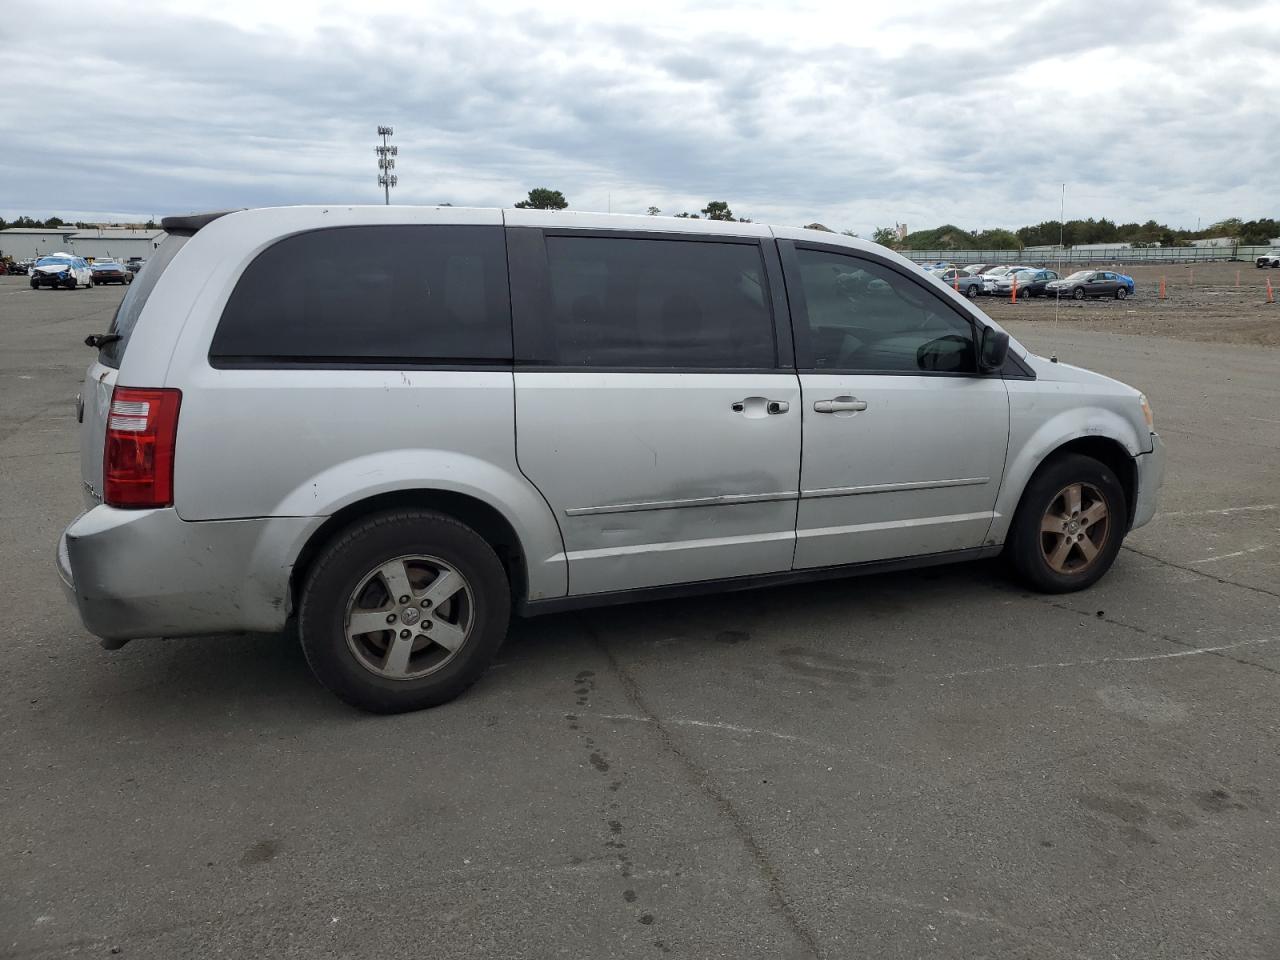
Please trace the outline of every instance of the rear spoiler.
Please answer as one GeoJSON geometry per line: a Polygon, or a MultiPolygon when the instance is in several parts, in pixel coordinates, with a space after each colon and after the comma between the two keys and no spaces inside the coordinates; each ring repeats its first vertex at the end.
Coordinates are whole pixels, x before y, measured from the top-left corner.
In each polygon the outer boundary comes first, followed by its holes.
{"type": "Polygon", "coordinates": [[[215,220],[232,213],[238,212],[244,208],[230,210],[166,217],[161,220],[161,228],[170,235],[191,236],[202,228],[215,220]]]}

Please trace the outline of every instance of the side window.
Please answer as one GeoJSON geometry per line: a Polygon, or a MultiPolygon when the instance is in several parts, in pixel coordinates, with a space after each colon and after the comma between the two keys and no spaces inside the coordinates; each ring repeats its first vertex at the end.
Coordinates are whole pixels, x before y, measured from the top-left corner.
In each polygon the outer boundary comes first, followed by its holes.
{"type": "Polygon", "coordinates": [[[441,225],[397,225],[328,228],[290,236],[267,248],[245,269],[226,305],[210,349],[210,360],[240,364],[277,361],[347,363],[453,363],[509,362],[513,354],[503,231],[499,226],[441,225]]]}
{"type": "Polygon", "coordinates": [[[967,373],[976,372],[976,354],[972,324],[936,294],[875,261],[822,251],[797,249],[800,277],[808,313],[808,337],[814,369],[898,372],[942,372],[967,373]]]}
{"type": "Polygon", "coordinates": [[[550,235],[545,238],[550,284],[550,310],[535,363],[570,367],[699,368],[742,369],[775,367],[776,359],[772,317],[760,248],[752,243],[550,235]]]}

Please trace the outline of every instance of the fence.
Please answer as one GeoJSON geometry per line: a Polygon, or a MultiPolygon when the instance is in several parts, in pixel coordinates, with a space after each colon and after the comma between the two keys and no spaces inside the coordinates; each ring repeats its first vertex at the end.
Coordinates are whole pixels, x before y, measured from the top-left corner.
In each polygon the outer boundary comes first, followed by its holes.
{"type": "Polygon", "coordinates": [[[1046,264],[1052,263],[1079,264],[1124,263],[1132,264],[1153,263],[1176,264],[1238,260],[1250,263],[1264,253],[1276,253],[1280,248],[1272,246],[1221,246],[1217,247],[1160,247],[1130,248],[1118,247],[1085,249],[981,250],[904,250],[899,252],[910,259],[922,263],[945,261],[958,264],[975,263],[1009,263],[1046,264]]]}

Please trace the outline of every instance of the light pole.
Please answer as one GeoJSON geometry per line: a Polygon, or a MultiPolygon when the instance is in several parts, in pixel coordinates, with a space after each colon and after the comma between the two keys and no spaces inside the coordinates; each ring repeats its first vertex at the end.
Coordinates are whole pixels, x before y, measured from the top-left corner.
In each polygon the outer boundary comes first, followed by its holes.
{"type": "Polygon", "coordinates": [[[378,167],[380,171],[378,178],[378,184],[384,187],[384,202],[389,205],[389,189],[398,185],[398,177],[391,172],[395,166],[395,158],[398,154],[398,146],[388,145],[388,138],[392,136],[394,132],[392,127],[379,125],[377,129],[378,135],[382,137],[382,144],[375,146],[375,152],[378,158],[378,167]]]}

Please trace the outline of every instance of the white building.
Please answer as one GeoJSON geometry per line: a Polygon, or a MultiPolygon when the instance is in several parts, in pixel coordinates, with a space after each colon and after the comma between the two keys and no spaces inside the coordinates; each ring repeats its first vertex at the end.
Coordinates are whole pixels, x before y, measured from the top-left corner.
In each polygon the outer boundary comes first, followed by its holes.
{"type": "Polygon", "coordinates": [[[1237,243],[1237,239],[1232,237],[1217,237],[1211,238],[1196,239],[1189,242],[1192,247],[1232,247],[1237,243]]]}
{"type": "Polygon", "coordinates": [[[156,229],[100,228],[79,229],[70,225],[56,228],[10,228],[0,231],[0,256],[9,256],[16,260],[32,259],[58,252],[65,252],[88,258],[113,258],[123,261],[131,257],[150,258],[165,236],[164,231],[156,229]]]}
{"type": "Polygon", "coordinates": [[[157,229],[91,228],[74,232],[70,239],[70,250],[81,257],[90,258],[113,258],[122,262],[132,257],[149,259],[165,237],[164,231],[157,229]]]}
{"type": "Polygon", "coordinates": [[[57,252],[71,252],[70,238],[78,231],[74,225],[55,228],[10,228],[0,231],[0,256],[11,257],[16,260],[27,260],[57,252]]]}

